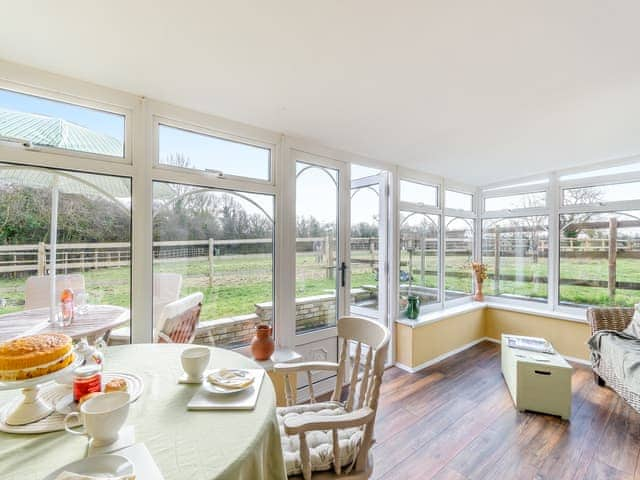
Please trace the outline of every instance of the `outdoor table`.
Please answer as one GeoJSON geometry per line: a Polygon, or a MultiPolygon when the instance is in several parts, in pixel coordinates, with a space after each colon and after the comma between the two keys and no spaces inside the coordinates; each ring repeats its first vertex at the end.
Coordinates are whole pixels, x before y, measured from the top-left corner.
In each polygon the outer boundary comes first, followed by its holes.
{"type": "MultiPolygon", "coordinates": [[[[255,409],[245,411],[187,411],[187,404],[200,386],[177,383],[181,374],[180,353],[190,345],[174,344],[135,344],[106,348],[105,372],[119,371],[136,373],[144,380],[144,390],[140,398],[132,404],[126,425],[133,425],[136,442],[145,444],[166,480],[181,479],[204,480],[287,480],[275,411],[275,393],[269,377],[265,375],[255,409]]],[[[57,468],[85,457],[88,439],[61,431],[45,434],[23,435],[0,433],[0,469],[2,480],[39,480],[57,468]]],[[[233,351],[212,347],[211,367],[260,368],[255,362],[233,351]]],[[[17,395],[18,391],[0,392],[0,404],[17,395]]]]}
{"type": "Polygon", "coordinates": [[[86,314],[76,314],[71,326],[57,327],[49,322],[50,314],[50,309],[47,307],[0,315],[0,343],[21,336],[39,333],[49,333],[53,332],[64,333],[76,340],[85,337],[93,339],[109,332],[114,328],[129,321],[130,315],[129,309],[117,306],[107,305],[88,305],[86,314]]]}

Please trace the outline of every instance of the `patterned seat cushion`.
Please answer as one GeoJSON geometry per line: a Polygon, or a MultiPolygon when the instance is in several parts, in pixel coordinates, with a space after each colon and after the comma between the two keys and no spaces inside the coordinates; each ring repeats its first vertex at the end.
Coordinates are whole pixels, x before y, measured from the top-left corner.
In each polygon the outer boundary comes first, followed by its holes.
{"type": "MultiPolygon", "coordinates": [[[[334,416],[346,413],[342,404],[338,402],[319,402],[321,403],[296,405],[288,407],[281,407],[277,409],[277,417],[280,430],[282,448],[288,475],[296,475],[302,473],[299,439],[298,435],[286,435],[284,431],[284,420],[298,416],[313,415],[319,415],[334,416]]],[[[332,430],[327,431],[315,431],[307,432],[306,437],[309,449],[312,471],[325,471],[333,468],[333,443],[332,430]]],[[[338,434],[340,449],[340,460],[343,467],[351,465],[357,455],[362,436],[361,428],[339,429],[338,434]]]]}

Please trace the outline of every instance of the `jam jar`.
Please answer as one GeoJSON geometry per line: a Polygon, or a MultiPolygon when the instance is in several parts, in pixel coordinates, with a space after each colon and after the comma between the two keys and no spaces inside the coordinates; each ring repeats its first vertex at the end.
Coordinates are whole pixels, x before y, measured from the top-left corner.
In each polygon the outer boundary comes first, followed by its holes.
{"type": "Polygon", "coordinates": [[[102,381],[101,366],[99,365],[92,364],[88,365],[82,366],[74,370],[73,391],[73,398],[77,403],[81,398],[89,393],[97,392],[101,392],[102,386],[102,381]]]}

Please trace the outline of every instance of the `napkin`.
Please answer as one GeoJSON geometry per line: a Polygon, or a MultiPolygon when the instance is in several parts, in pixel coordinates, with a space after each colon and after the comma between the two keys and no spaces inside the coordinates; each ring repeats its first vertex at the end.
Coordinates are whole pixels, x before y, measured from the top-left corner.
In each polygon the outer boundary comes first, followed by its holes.
{"type": "Polygon", "coordinates": [[[208,377],[209,382],[220,387],[231,389],[238,389],[246,387],[254,382],[254,376],[248,371],[239,369],[220,369],[209,374],[208,377]]]}
{"type": "MultiPolygon", "coordinates": [[[[97,477],[96,476],[80,474],[71,472],[63,471],[57,476],[55,480],[103,480],[104,478],[103,476],[97,477]]],[[[131,475],[127,475],[116,477],[112,477],[112,480],[135,480],[136,476],[133,474],[131,475]]]]}

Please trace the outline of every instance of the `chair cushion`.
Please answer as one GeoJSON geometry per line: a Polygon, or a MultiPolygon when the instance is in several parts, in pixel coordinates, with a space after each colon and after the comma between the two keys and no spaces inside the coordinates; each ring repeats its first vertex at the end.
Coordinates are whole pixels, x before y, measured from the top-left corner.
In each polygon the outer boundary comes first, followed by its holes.
{"type": "MultiPolygon", "coordinates": [[[[313,404],[304,404],[277,408],[277,417],[280,431],[282,448],[286,467],[287,475],[296,475],[302,473],[299,439],[298,435],[286,435],[284,431],[284,420],[291,417],[310,415],[319,415],[334,416],[346,413],[342,404],[338,402],[321,402],[313,404]]],[[[333,468],[333,441],[332,430],[327,431],[315,431],[307,432],[306,437],[309,450],[312,471],[325,471],[333,468]]],[[[340,448],[340,460],[343,467],[351,464],[356,456],[361,442],[362,434],[361,428],[357,427],[337,430],[340,448]]]]}

